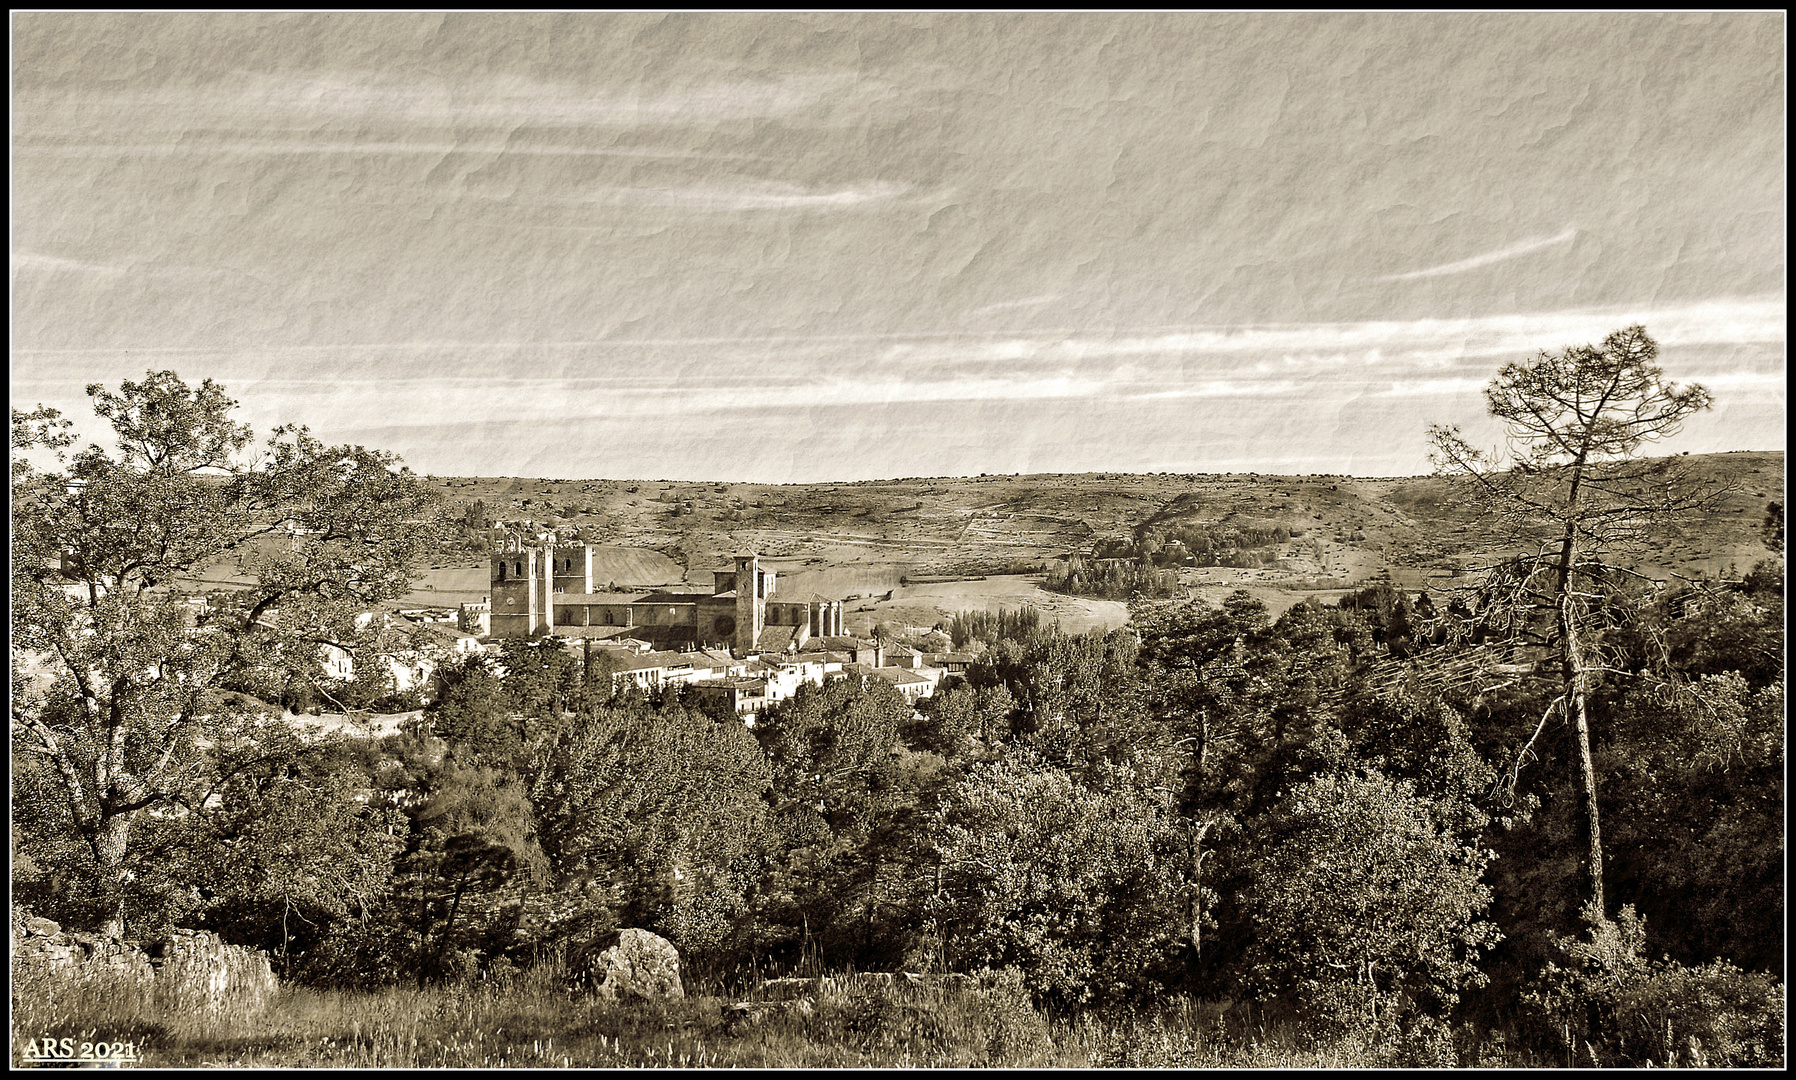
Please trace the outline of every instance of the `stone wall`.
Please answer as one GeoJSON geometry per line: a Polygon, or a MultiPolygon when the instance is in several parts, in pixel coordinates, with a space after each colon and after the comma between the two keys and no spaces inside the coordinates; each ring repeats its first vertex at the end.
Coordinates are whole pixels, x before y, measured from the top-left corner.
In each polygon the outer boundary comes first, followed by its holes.
{"type": "Polygon", "coordinates": [[[14,983],[34,976],[76,981],[116,981],[154,995],[159,1006],[176,1011],[259,1013],[271,1003],[279,986],[265,955],[255,950],[228,944],[210,932],[176,929],[165,939],[148,942],[126,941],[95,934],[64,931],[56,922],[26,914],[15,906],[9,925],[14,983]]]}

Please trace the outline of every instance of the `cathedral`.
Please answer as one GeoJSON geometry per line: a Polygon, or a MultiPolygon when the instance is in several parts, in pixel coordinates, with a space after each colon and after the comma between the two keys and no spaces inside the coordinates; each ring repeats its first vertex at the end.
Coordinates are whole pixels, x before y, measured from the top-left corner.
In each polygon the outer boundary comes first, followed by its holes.
{"type": "Polygon", "coordinates": [[[639,638],[660,648],[723,646],[740,656],[794,650],[811,638],[843,635],[842,600],[775,591],[775,570],[760,565],[758,554],[736,555],[732,568],[717,570],[710,591],[672,587],[622,592],[594,592],[592,545],[532,546],[514,543],[491,558],[490,634],[494,639],[546,635],[589,638],[639,638]]]}

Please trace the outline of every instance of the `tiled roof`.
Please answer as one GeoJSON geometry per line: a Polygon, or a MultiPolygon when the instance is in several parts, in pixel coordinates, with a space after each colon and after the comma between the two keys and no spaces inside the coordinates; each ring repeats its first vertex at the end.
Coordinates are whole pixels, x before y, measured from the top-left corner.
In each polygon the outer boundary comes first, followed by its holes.
{"type": "Polygon", "coordinates": [[[422,636],[436,636],[453,640],[478,637],[477,635],[464,632],[449,624],[437,622],[420,622],[397,625],[397,629],[406,634],[422,636]]]}
{"type": "Polygon", "coordinates": [[[556,592],[553,597],[554,603],[571,605],[586,604],[598,604],[621,605],[639,602],[654,594],[647,591],[632,592],[570,593],[556,592]]]}
{"type": "Polygon", "coordinates": [[[805,593],[777,591],[765,598],[767,603],[805,604],[816,603],[830,604],[837,603],[836,599],[828,597],[815,593],[805,593]]]}
{"type": "Polygon", "coordinates": [[[797,628],[793,626],[776,626],[765,627],[757,639],[756,644],[757,648],[764,649],[782,650],[793,641],[797,628]]]}
{"type": "Polygon", "coordinates": [[[870,669],[871,674],[884,679],[895,684],[910,684],[925,683],[934,684],[932,680],[909,669],[894,667],[882,667],[870,669]]]}
{"type": "Polygon", "coordinates": [[[706,689],[715,688],[726,688],[764,692],[766,687],[766,680],[749,677],[731,677],[697,684],[695,686],[706,689]]]}
{"type": "Polygon", "coordinates": [[[638,655],[627,660],[621,665],[620,671],[631,671],[667,668],[694,667],[694,654],[665,651],[658,651],[638,655]]]}

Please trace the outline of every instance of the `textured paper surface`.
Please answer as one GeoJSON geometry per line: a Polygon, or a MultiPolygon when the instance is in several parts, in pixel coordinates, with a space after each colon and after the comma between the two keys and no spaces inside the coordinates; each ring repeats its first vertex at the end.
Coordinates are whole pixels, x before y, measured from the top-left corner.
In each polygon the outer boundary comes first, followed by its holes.
{"type": "Polygon", "coordinates": [[[15,404],[51,403],[92,427],[82,388],[163,368],[223,382],[256,427],[303,421],[325,438],[395,449],[420,473],[783,481],[997,472],[1148,470],[1399,475],[1426,471],[1424,425],[1439,420],[1487,433],[1479,390],[1502,363],[1640,322],[1661,342],[1669,375],[1705,382],[1719,401],[1671,450],[1782,449],[1785,406],[1784,18],[1779,14],[1691,15],[16,14],[13,18],[13,391],[15,404]]]}

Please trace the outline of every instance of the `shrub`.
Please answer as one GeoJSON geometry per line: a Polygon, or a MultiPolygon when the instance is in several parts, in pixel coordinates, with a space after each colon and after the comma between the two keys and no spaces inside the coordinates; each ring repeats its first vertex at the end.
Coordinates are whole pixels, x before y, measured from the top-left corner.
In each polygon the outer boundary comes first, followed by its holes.
{"type": "Polygon", "coordinates": [[[1645,922],[1629,904],[1611,922],[1587,906],[1588,938],[1553,937],[1553,945],[1571,961],[1566,967],[1550,961],[1523,1000],[1546,1022],[1545,1039],[1557,1038],[1566,1057],[1608,1065],[1782,1067],[1784,1059],[1784,988],[1769,975],[1744,972],[1721,959],[1693,968],[1668,960],[1653,962],[1644,958],[1645,922]]]}

